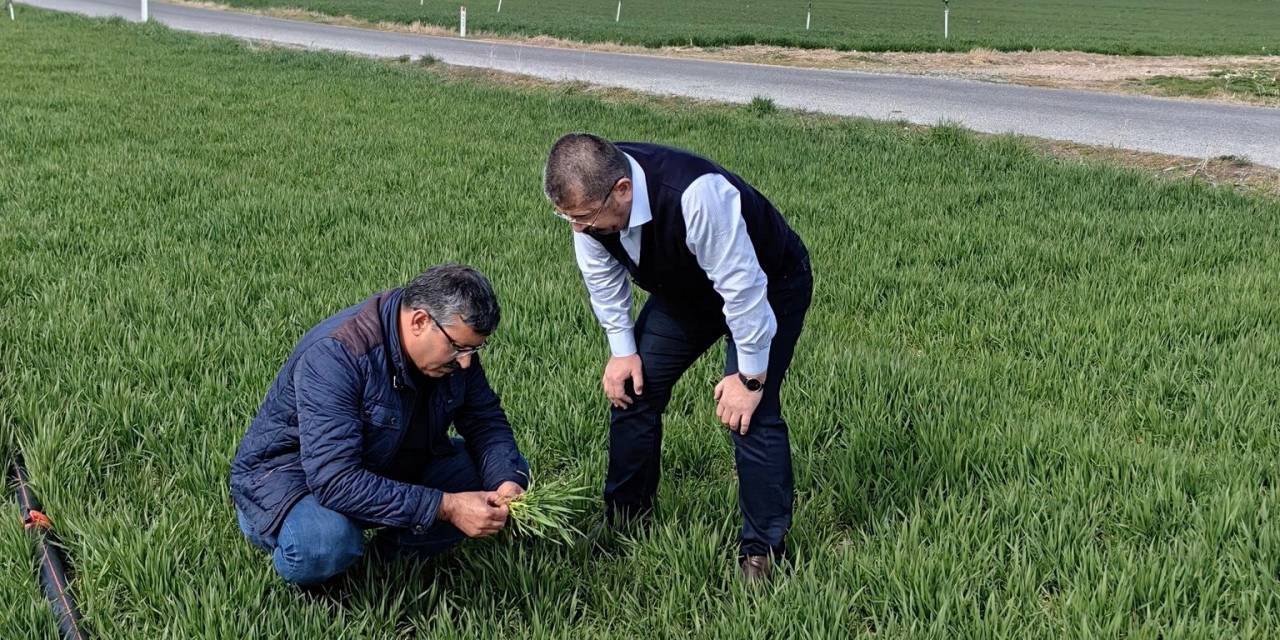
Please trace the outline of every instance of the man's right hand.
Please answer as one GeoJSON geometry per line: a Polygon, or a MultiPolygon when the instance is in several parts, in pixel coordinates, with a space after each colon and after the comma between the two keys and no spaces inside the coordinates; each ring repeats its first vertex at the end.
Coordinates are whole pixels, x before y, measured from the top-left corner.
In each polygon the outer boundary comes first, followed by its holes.
{"type": "Polygon", "coordinates": [[[642,395],[644,386],[641,357],[637,354],[627,356],[617,357],[611,357],[606,366],[602,381],[603,390],[612,405],[617,408],[624,409],[630,406],[634,400],[626,392],[625,382],[631,379],[636,395],[642,395]]]}
{"type": "Polygon", "coordinates": [[[508,508],[504,501],[499,500],[495,492],[476,491],[478,492],[445,493],[442,498],[437,517],[451,524],[468,537],[483,537],[495,534],[504,527],[508,516],[508,508]]]}

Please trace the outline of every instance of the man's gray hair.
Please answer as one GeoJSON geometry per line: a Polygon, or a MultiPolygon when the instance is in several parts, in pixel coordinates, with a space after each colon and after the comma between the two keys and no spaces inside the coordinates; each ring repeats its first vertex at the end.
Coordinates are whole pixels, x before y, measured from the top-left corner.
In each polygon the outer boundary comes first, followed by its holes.
{"type": "Polygon", "coordinates": [[[457,264],[446,264],[429,268],[410,282],[404,289],[401,306],[407,309],[424,310],[442,325],[451,326],[458,317],[476,333],[486,336],[493,334],[500,322],[500,308],[490,282],[477,270],[469,266],[457,264]]]}
{"type": "Polygon", "coordinates": [[[614,185],[623,177],[630,177],[631,169],[627,156],[613,143],[591,133],[570,133],[559,138],[551,148],[544,170],[544,193],[553,205],[578,204],[566,201],[574,191],[586,202],[601,200],[607,197],[614,185]]]}

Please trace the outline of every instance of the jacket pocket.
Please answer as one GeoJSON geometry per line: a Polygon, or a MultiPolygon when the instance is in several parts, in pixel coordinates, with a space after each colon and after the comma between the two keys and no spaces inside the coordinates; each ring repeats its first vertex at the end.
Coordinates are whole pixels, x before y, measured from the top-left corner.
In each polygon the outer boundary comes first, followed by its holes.
{"type": "Polygon", "coordinates": [[[398,409],[379,404],[366,404],[363,410],[364,421],[368,427],[376,429],[394,429],[399,427],[400,419],[400,413],[398,409]]]}

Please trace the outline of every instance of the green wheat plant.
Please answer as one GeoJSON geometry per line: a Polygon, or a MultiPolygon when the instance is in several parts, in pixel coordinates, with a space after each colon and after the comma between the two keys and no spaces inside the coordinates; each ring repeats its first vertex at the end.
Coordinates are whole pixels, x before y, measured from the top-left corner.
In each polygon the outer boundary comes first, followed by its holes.
{"type": "Polygon", "coordinates": [[[561,480],[535,484],[531,475],[528,490],[507,502],[512,534],[517,537],[539,538],[558,544],[572,544],[573,540],[584,534],[571,523],[580,512],[583,504],[589,500],[590,487],[582,484],[561,480]]]}

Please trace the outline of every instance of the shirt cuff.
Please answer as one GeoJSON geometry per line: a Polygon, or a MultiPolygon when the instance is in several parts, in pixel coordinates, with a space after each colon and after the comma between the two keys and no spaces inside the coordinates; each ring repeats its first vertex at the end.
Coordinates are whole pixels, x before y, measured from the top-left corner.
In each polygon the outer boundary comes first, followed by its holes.
{"type": "Polygon", "coordinates": [[[740,347],[737,352],[738,366],[738,371],[745,375],[756,375],[767,372],[770,352],[769,346],[755,353],[746,353],[740,347]]]}
{"type": "Polygon", "coordinates": [[[633,330],[629,329],[615,333],[608,333],[607,337],[611,352],[614,357],[623,357],[635,354],[637,351],[633,330]]]}

